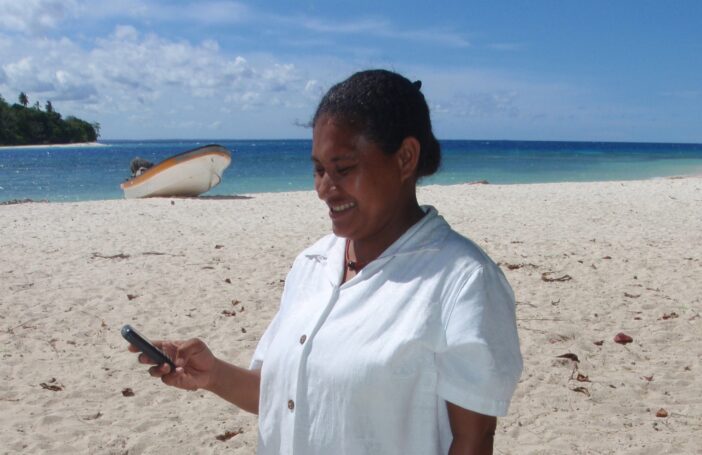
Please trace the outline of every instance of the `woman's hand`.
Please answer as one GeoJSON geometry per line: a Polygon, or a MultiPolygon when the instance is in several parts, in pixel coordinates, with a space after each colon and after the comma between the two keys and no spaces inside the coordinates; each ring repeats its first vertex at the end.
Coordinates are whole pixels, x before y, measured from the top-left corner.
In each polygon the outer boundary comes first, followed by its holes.
{"type": "MultiPolygon", "coordinates": [[[[142,352],[138,357],[139,363],[154,365],[148,370],[151,376],[160,378],[165,384],[187,390],[207,389],[215,381],[217,360],[205,343],[197,338],[184,341],[156,341],[152,343],[164,352],[176,365],[175,371],[171,371],[171,367],[167,364],[157,365],[142,352]]],[[[138,348],[130,344],[129,351],[134,352],[139,352],[138,348]]]]}
{"type": "MultiPolygon", "coordinates": [[[[187,390],[205,389],[216,394],[239,407],[254,414],[258,413],[261,374],[260,370],[252,370],[241,368],[223,361],[215,357],[205,343],[197,338],[184,341],[156,341],[152,343],[164,352],[176,365],[175,371],[171,371],[171,367],[167,364],[157,365],[143,353],[139,355],[139,363],[154,365],[148,370],[152,376],[160,378],[165,384],[187,390]]],[[[132,352],[139,352],[138,348],[130,344],[128,349],[132,352]]]]}

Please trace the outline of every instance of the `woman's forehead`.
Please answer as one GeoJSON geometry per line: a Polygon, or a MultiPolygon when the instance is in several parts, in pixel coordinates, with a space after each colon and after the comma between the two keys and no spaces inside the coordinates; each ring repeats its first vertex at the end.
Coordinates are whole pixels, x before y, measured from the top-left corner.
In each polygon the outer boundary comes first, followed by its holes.
{"type": "Polygon", "coordinates": [[[317,124],[314,128],[313,136],[312,153],[313,157],[323,154],[326,158],[333,159],[346,159],[357,158],[360,152],[361,145],[365,142],[359,134],[337,122],[326,122],[317,124]]]}

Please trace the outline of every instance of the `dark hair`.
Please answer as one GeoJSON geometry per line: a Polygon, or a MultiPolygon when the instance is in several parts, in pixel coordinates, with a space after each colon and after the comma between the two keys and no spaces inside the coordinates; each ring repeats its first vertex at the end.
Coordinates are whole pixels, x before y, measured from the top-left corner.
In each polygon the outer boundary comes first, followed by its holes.
{"type": "Polygon", "coordinates": [[[324,115],[330,115],[378,145],[384,153],[391,155],[397,152],[404,139],[411,136],[417,139],[420,144],[420,154],[417,170],[417,177],[429,176],[437,172],[441,159],[440,146],[432,131],[428,105],[420,90],[421,81],[413,83],[399,74],[385,70],[368,70],[355,73],[347,79],[331,87],[321,100],[313,119],[312,126],[324,115]]]}

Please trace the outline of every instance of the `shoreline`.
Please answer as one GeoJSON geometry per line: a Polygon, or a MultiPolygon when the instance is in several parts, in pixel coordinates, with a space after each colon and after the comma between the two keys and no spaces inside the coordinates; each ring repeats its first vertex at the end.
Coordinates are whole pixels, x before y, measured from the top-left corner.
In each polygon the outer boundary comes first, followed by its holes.
{"type": "Polygon", "coordinates": [[[88,142],[86,143],[55,144],[47,144],[25,145],[0,145],[0,151],[4,150],[15,149],[33,149],[38,148],[57,149],[64,148],[97,147],[109,147],[109,144],[105,144],[100,142],[88,142]]]}
{"type": "MultiPolygon", "coordinates": [[[[692,174],[650,177],[645,179],[617,180],[568,181],[550,182],[512,183],[492,183],[486,180],[481,180],[453,183],[438,183],[420,184],[417,190],[434,187],[453,187],[465,185],[470,186],[484,186],[499,187],[551,185],[618,183],[622,184],[634,182],[643,182],[665,180],[702,179],[702,172],[692,174]]],[[[252,199],[262,195],[275,195],[314,192],[312,188],[306,189],[279,191],[253,192],[245,192],[234,194],[210,194],[206,193],[195,197],[179,197],[173,196],[133,199],[134,200],[213,200],[252,199]]],[[[0,191],[0,206],[34,203],[58,204],[126,200],[123,196],[105,199],[86,199],[68,200],[36,199],[25,197],[16,197],[4,200],[0,191]]]]}

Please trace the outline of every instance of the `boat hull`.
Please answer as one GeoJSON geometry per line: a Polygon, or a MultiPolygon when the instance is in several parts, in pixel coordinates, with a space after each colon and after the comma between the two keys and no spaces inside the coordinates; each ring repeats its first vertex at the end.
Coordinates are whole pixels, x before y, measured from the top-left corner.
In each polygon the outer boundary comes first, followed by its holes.
{"type": "Polygon", "coordinates": [[[231,156],[225,148],[217,145],[210,145],[173,156],[150,168],[140,175],[121,184],[126,199],[153,197],[190,197],[197,196],[208,191],[221,182],[223,172],[229,165],[231,161],[231,156]]]}

